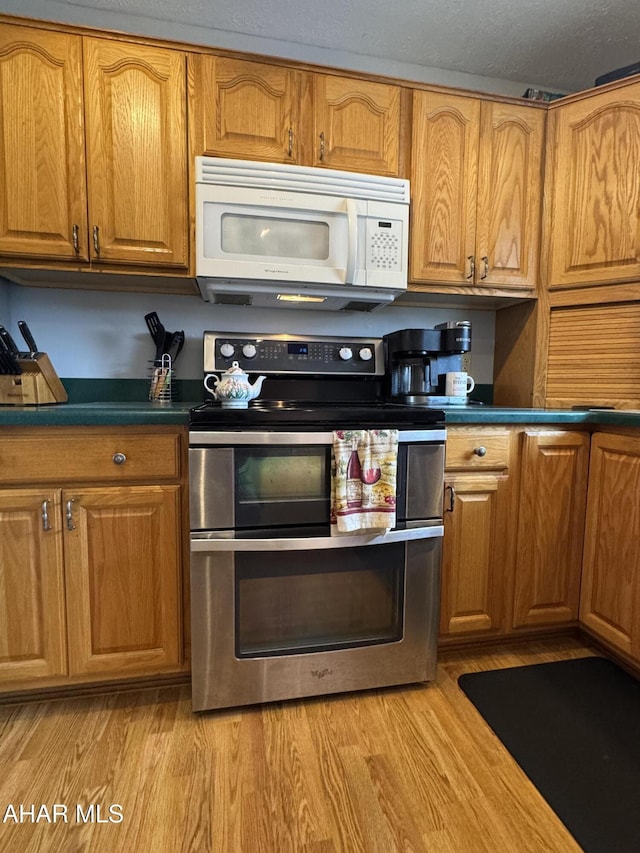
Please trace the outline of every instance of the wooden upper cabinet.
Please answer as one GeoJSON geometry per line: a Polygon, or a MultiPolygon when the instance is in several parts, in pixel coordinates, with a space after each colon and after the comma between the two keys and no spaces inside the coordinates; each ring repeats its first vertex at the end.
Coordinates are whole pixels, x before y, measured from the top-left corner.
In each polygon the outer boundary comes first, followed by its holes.
{"type": "Polygon", "coordinates": [[[476,285],[483,287],[499,287],[536,289],[538,277],[543,175],[543,151],[546,113],[538,108],[495,102],[484,102],[481,109],[480,158],[478,177],[476,258],[476,285]]]}
{"type": "Polygon", "coordinates": [[[191,85],[193,154],[315,166],[368,173],[398,176],[400,167],[400,87],[335,75],[315,74],[279,65],[203,54],[193,54],[188,57],[191,85]]]}
{"type": "Polygon", "coordinates": [[[298,163],[300,143],[299,133],[300,73],[287,67],[204,54],[189,55],[190,70],[193,81],[196,118],[200,126],[196,133],[201,139],[200,145],[196,145],[196,154],[287,163],[298,163]]]}
{"type": "Polygon", "coordinates": [[[411,280],[483,288],[534,291],[537,283],[542,180],[542,160],[545,116],[543,111],[524,105],[485,102],[475,98],[416,90],[414,94],[411,180],[412,204],[411,280]]]}
{"type": "Polygon", "coordinates": [[[394,176],[399,175],[400,119],[400,87],[337,76],[317,74],[313,76],[314,132],[313,165],[345,170],[394,176]]]}
{"type": "Polygon", "coordinates": [[[88,259],[86,239],[87,221],[82,86],[82,46],[80,36],[3,24],[0,28],[0,224],[0,255],[61,259],[88,259]]]}
{"type": "Polygon", "coordinates": [[[472,284],[471,260],[475,252],[475,233],[480,107],[479,100],[417,90],[414,94],[411,184],[411,280],[434,281],[458,284],[472,284]]]}
{"type": "Polygon", "coordinates": [[[90,244],[91,260],[98,263],[112,262],[168,267],[185,267],[188,263],[187,239],[188,219],[185,55],[177,51],[125,43],[113,40],[85,38],[84,42],[86,131],[87,145],[90,244]]]}
{"type": "Polygon", "coordinates": [[[548,147],[548,215],[546,224],[549,247],[548,281],[551,288],[572,287],[640,279],[640,104],[640,83],[635,82],[609,91],[589,95],[583,99],[555,107],[550,111],[548,147]]]}

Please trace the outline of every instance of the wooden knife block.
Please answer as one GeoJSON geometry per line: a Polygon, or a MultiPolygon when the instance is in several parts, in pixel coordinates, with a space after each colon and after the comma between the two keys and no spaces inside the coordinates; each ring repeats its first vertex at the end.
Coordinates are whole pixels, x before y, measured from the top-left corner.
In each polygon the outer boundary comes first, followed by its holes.
{"type": "Polygon", "coordinates": [[[12,375],[0,375],[0,405],[14,405],[19,406],[49,404],[67,402],[68,396],[66,391],[46,353],[38,353],[35,358],[18,358],[18,363],[22,370],[22,374],[12,375]]]}

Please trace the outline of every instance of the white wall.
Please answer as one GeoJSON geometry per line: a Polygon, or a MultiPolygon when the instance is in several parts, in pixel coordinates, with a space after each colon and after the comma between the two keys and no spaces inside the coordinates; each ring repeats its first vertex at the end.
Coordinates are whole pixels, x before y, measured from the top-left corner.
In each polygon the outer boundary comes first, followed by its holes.
{"type": "Polygon", "coordinates": [[[205,330],[273,333],[377,336],[403,328],[430,328],[444,320],[470,320],[472,324],[472,372],[477,383],[492,383],[494,327],[495,314],[489,311],[404,307],[390,306],[370,314],[303,311],[295,309],[261,309],[232,306],[213,306],[196,296],[114,293],[27,287],[11,284],[4,295],[0,284],[0,308],[5,305],[0,316],[18,342],[17,320],[26,320],[40,349],[48,353],[59,375],[65,378],[148,378],[149,360],[154,357],[155,349],[144,320],[145,314],[155,310],[168,331],[185,330],[186,343],[176,365],[177,379],[199,379],[202,373],[202,334],[205,330]]]}

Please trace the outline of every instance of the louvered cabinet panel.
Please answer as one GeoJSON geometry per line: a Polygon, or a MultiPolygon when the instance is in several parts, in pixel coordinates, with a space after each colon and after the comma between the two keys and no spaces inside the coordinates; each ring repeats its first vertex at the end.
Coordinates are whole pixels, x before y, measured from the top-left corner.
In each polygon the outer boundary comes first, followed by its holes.
{"type": "Polygon", "coordinates": [[[566,308],[552,310],[550,321],[546,398],[546,406],[565,408],[575,405],[606,405],[618,408],[640,408],[640,302],[566,308]]]}

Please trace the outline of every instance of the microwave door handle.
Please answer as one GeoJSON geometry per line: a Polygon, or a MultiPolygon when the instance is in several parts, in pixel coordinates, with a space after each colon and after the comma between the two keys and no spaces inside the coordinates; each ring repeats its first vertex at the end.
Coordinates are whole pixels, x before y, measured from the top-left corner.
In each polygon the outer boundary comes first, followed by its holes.
{"type": "Polygon", "coordinates": [[[346,205],[348,233],[347,262],[345,274],[345,284],[353,284],[354,280],[357,256],[358,240],[358,234],[357,221],[358,217],[355,199],[347,198],[346,205]]]}

